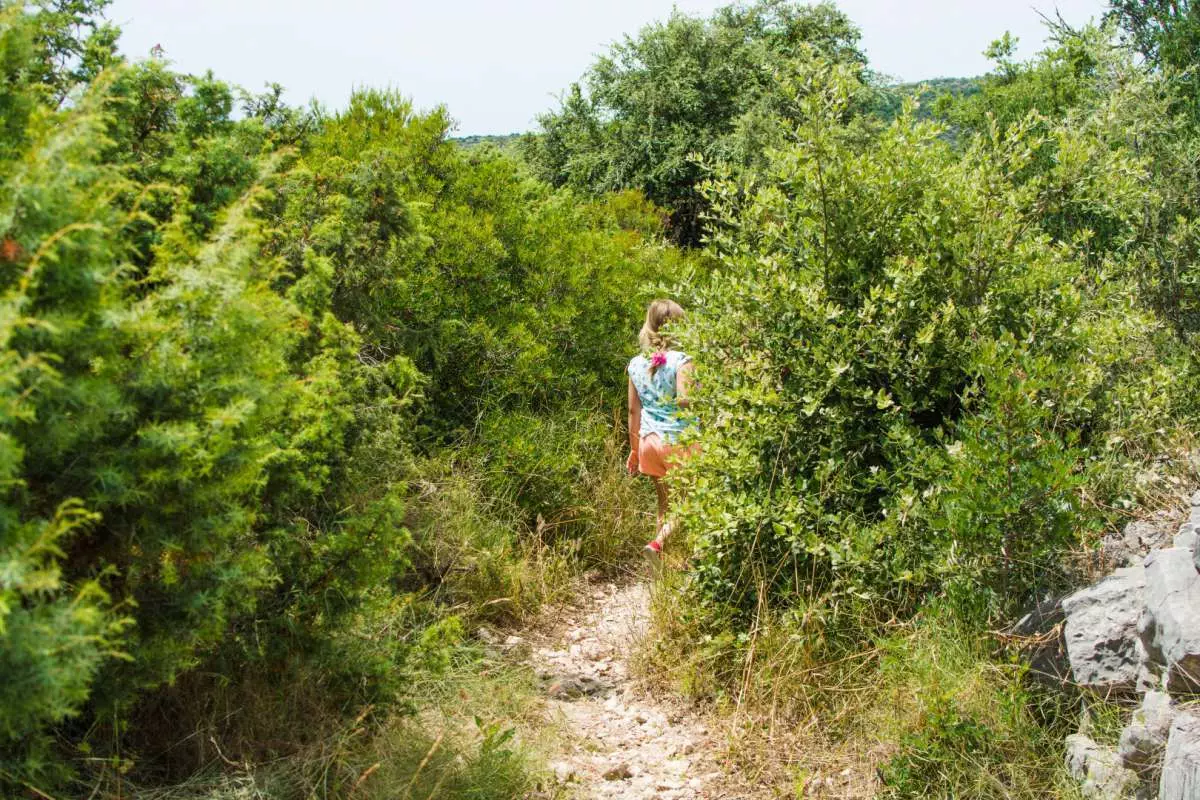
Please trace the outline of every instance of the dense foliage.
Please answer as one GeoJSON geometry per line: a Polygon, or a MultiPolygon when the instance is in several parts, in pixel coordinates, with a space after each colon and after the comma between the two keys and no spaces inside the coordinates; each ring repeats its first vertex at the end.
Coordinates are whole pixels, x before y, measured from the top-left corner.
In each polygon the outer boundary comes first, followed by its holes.
{"type": "Polygon", "coordinates": [[[843,122],[855,79],[844,71],[814,64],[812,80],[824,87],[807,98],[805,120],[748,191],[739,181],[716,181],[710,191],[719,222],[711,242],[725,268],[691,301],[699,316],[690,340],[701,364],[722,365],[703,374],[705,433],[688,500],[689,526],[697,532],[703,596],[753,610],[762,591],[776,598],[824,596],[884,599],[908,609],[932,592],[955,591],[963,600],[998,609],[1049,587],[1062,552],[1094,523],[1079,502],[1093,455],[1108,455],[1117,441],[1149,448],[1160,418],[1171,416],[1171,393],[1153,390],[1168,381],[1152,358],[1161,325],[1134,302],[1135,290],[1080,222],[1130,228],[1141,216],[1144,163],[1133,153],[1098,140],[1089,125],[1036,126],[1025,122],[975,138],[960,152],[943,139],[943,127],[904,116],[877,133],[868,121],[843,122]],[[1060,219],[1074,223],[1064,230],[1048,222],[1060,219]]]}
{"type": "MultiPolygon", "coordinates": [[[[1095,147],[1118,148],[1136,159],[1145,183],[1136,198],[1142,218],[1113,219],[1098,202],[1074,207],[1065,212],[1042,214],[1037,221],[1047,233],[1061,240],[1088,233],[1087,256],[1093,263],[1110,254],[1125,277],[1136,278],[1138,301],[1155,309],[1182,337],[1189,338],[1200,328],[1200,301],[1194,269],[1197,240],[1195,193],[1198,189],[1195,116],[1186,101],[1189,90],[1185,76],[1147,68],[1116,41],[1119,32],[1110,25],[1073,31],[1060,24],[1051,28],[1052,45],[1026,65],[1012,60],[1012,40],[1000,40],[989,50],[999,67],[980,81],[980,90],[947,108],[949,124],[964,135],[989,135],[994,130],[1005,131],[1017,126],[1047,136],[1055,126],[1086,126],[1087,140],[1095,147]]],[[[1035,157],[1029,174],[1047,170],[1058,153],[1057,147],[1043,148],[1035,157]]]]}
{"type": "Polygon", "coordinates": [[[763,168],[751,171],[711,163],[709,248],[719,265],[712,279],[683,287],[692,315],[685,343],[698,362],[700,451],[684,475],[684,522],[695,553],[686,599],[665,631],[696,648],[688,684],[738,684],[739,702],[757,680],[770,680],[771,715],[791,700],[799,722],[825,707],[831,724],[885,715],[899,751],[880,775],[891,797],[1045,797],[1060,791],[1056,737],[1077,712],[1048,701],[1040,711],[1019,667],[1007,673],[988,663],[994,627],[1023,607],[1087,579],[1071,555],[1090,546],[1176,468],[1165,458],[1196,424],[1195,178],[1199,137],[1181,76],[1140,63],[1111,25],[1074,31],[1054,24],[1051,47],[1026,64],[1013,60],[1013,40],[1005,36],[989,49],[998,66],[971,93],[939,101],[934,119],[922,118],[912,101],[888,124],[850,112],[863,89],[853,70],[816,60],[797,76],[800,113],[763,168]],[[930,675],[895,670],[942,661],[930,675]],[[1036,762],[1014,771],[1016,757],[1036,762]]]}
{"type": "Polygon", "coordinates": [[[807,6],[779,0],[759,0],[753,4],[724,6],[707,20],[675,12],[666,22],[649,25],[635,37],[626,37],[590,68],[582,85],[574,84],[566,91],[560,110],[540,117],[541,134],[526,141],[526,155],[536,172],[554,185],[568,185],[595,193],[637,187],[651,200],[671,210],[673,235],[681,242],[697,244],[701,237],[704,202],[697,188],[704,175],[694,155],[741,164],[756,163],[774,139],[778,118],[791,119],[792,100],[788,85],[780,82],[792,73],[795,63],[811,54],[848,65],[857,72],[865,71],[865,58],[858,48],[859,30],[830,2],[807,6]]]}
{"type": "MultiPolygon", "coordinates": [[[[802,722],[858,691],[907,719],[888,733],[895,755],[880,773],[893,796],[1044,796],[1062,770],[1049,745],[1065,712],[1035,712],[1021,665],[995,666],[989,629],[1025,603],[1075,581],[1070,558],[1142,498],[1197,415],[1194,346],[1200,333],[1200,136],[1195,109],[1195,5],[1117,0],[1102,27],[1051,26],[1051,46],[1022,64],[1008,35],[989,48],[997,69],[980,79],[881,89],[858,47],[858,30],[834,5],[761,0],[698,19],[677,13],[614,46],[523,142],[455,142],[446,110],[419,111],[395,91],[361,90],[338,112],[287,107],[278,86],[253,96],[210,75],[182,75],[161,58],[123,64],[101,0],[0,4],[0,699],[0,793],[120,794],[123,785],[175,783],[215,764],[282,763],[268,796],[520,796],[532,788],[511,728],[484,715],[457,731],[432,710],[492,708],[512,719],[528,678],[476,667],[471,631],[518,619],[565,588],[579,567],[609,567],[637,550],[648,500],[621,471],[623,368],[644,301],[674,286],[690,315],[677,334],[697,365],[698,454],[674,481],[689,562],[658,644],[696,695],[752,697],[755,675],[766,676],[772,718],[804,703],[802,722]]],[[[869,703],[828,713],[829,732],[874,721],[869,703]]]]}
{"type": "MultiPolygon", "coordinates": [[[[1,129],[0,288],[3,293],[3,512],[0,516],[0,783],[10,788],[62,786],[83,762],[93,783],[133,774],[184,774],[211,759],[210,738],[237,752],[258,752],[303,715],[318,721],[371,704],[400,708],[411,696],[405,684],[443,663],[463,624],[437,604],[520,613],[522,548],[578,541],[599,523],[598,476],[611,460],[612,410],[621,398],[622,345],[653,282],[676,274],[682,259],[662,243],[660,214],[635,193],[586,202],[541,184],[496,152],[465,153],[449,139],[445,112],[418,113],[392,93],[361,92],[338,114],[306,113],[281,106],[277,91],[242,97],[243,115],[234,119],[235,90],[210,76],[182,76],[158,59],[100,74],[90,68],[97,32],[78,44],[78,21],[63,9],[6,7],[0,17],[1,129]],[[230,721],[220,704],[268,703],[262,719],[230,721]],[[440,497],[447,461],[466,488],[440,497]],[[25,67],[50,60],[49,52],[63,54],[49,77],[25,67]],[[176,745],[198,729],[210,732],[184,751],[176,745]]],[[[323,734],[319,723],[287,736],[290,747],[323,734]]],[[[98,8],[71,5],[85,18],[98,8]]]]}

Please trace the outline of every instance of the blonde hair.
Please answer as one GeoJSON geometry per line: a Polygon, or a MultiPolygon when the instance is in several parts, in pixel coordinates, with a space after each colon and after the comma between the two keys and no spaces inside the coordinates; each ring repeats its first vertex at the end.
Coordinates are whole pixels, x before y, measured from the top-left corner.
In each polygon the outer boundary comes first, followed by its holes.
{"type": "MultiPolygon", "coordinates": [[[[684,309],[677,303],[668,299],[656,299],[650,303],[646,313],[645,321],[639,333],[638,339],[641,346],[648,350],[664,351],[670,349],[674,342],[669,335],[660,331],[661,327],[667,322],[684,318],[685,314],[684,309]]],[[[652,374],[657,370],[652,367],[652,374]]]]}

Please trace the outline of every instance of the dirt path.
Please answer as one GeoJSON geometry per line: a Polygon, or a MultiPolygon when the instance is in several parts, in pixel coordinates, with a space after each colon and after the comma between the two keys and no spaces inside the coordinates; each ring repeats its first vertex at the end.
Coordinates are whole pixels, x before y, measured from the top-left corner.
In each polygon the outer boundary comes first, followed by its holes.
{"type": "Polygon", "coordinates": [[[563,612],[557,625],[530,639],[532,663],[547,687],[549,713],[567,734],[552,765],[558,781],[580,798],[662,798],[666,800],[739,799],[753,796],[734,787],[735,780],[725,774],[720,763],[721,748],[702,718],[673,698],[658,698],[637,687],[630,678],[628,660],[646,629],[650,593],[645,581],[626,584],[595,584],[580,605],[563,612]]]}

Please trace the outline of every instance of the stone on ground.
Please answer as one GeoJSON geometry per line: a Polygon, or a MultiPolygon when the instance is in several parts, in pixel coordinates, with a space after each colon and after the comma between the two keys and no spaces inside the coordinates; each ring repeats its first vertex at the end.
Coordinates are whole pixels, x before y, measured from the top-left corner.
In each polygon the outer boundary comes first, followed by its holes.
{"type": "Polygon", "coordinates": [[[1097,583],[1072,594],[1061,602],[1066,616],[1064,636],[1071,671],[1077,684],[1101,693],[1133,691],[1146,677],[1147,655],[1138,634],[1138,622],[1142,612],[1146,570],[1140,565],[1118,569],[1097,583]]]}
{"type": "Polygon", "coordinates": [[[1171,724],[1159,788],[1159,800],[1195,800],[1200,797],[1200,717],[1189,713],[1178,713],[1171,724]]]}
{"type": "Polygon", "coordinates": [[[1161,762],[1174,712],[1170,695],[1157,691],[1151,691],[1144,696],[1141,706],[1134,713],[1130,723],[1121,733],[1118,752],[1125,766],[1138,772],[1144,779],[1153,780],[1161,762]]]}
{"type": "Polygon", "coordinates": [[[1187,522],[1181,526],[1174,538],[1174,547],[1183,549],[1194,550],[1197,542],[1197,523],[1187,522]]]}
{"type": "Polygon", "coordinates": [[[603,776],[605,780],[612,781],[626,780],[632,777],[632,771],[627,763],[623,762],[613,766],[604,772],[603,776]]]}
{"type": "Polygon", "coordinates": [[[595,679],[585,675],[575,676],[562,675],[552,677],[546,690],[549,697],[560,699],[573,699],[595,694],[603,688],[595,679]]]}
{"type": "Polygon", "coordinates": [[[1167,686],[1169,690],[1187,692],[1200,690],[1200,575],[1195,564],[1193,552],[1183,548],[1171,548],[1152,552],[1145,560],[1145,611],[1139,627],[1144,647],[1150,658],[1167,669],[1167,686]]]}
{"type": "Polygon", "coordinates": [[[1089,800],[1121,800],[1131,795],[1137,786],[1138,780],[1136,773],[1123,767],[1116,751],[1098,744],[1084,734],[1074,734],[1067,737],[1067,767],[1073,777],[1082,782],[1082,795],[1089,800]]]}
{"type": "Polygon", "coordinates": [[[1118,536],[1109,538],[1105,541],[1103,550],[1108,561],[1126,567],[1140,564],[1145,553],[1157,548],[1168,546],[1171,541],[1176,526],[1165,519],[1132,520],[1122,530],[1118,536]]]}

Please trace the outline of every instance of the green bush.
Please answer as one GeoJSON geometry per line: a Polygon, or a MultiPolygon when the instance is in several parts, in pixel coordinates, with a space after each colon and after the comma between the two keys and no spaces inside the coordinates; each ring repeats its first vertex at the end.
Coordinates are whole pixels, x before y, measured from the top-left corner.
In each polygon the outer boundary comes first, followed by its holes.
{"type": "MultiPolygon", "coordinates": [[[[329,625],[384,574],[402,565],[404,538],[396,496],[380,495],[303,537],[293,513],[298,499],[322,500],[355,419],[342,409],[362,400],[361,380],[329,361],[353,364],[354,336],[335,322],[326,325],[321,354],[296,375],[289,362],[300,341],[301,312],[268,286],[260,269],[253,194],[228,209],[213,242],[192,241],[181,220],[164,231],[166,242],[144,282],[128,267],[126,231],[147,217],[121,211],[110,201],[114,193],[138,191],[99,158],[106,146],[103,86],[68,112],[39,111],[32,117],[27,154],[6,178],[3,239],[13,245],[15,266],[5,275],[5,360],[18,368],[7,385],[14,403],[5,420],[8,478],[3,549],[23,577],[4,588],[16,602],[2,649],[19,677],[10,686],[43,687],[30,696],[31,714],[14,702],[5,737],[16,742],[79,710],[86,697],[93,715],[114,718],[134,701],[220,653],[247,653],[262,649],[233,634],[241,624],[268,607],[308,636],[329,625]],[[29,631],[58,618],[68,647],[30,651],[29,631]]],[[[38,779],[39,761],[5,771],[38,779]]]]}
{"type": "MultiPolygon", "coordinates": [[[[394,93],[359,92],[344,113],[303,115],[278,104],[278,91],[244,101],[247,116],[233,119],[234,90],[211,77],[180,77],[159,60],[89,76],[68,105],[46,88],[68,78],[28,69],[51,45],[74,53],[85,45],[57,25],[92,30],[71,14],[6,8],[0,15],[0,346],[0,660],[10,678],[0,696],[0,786],[13,791],[70,787],[72,767],[84,765],[92,786],[121,778],[177,780],[214,758],[262,759],[320,742],[363,706],[378,705],[381,716],[412,711],[414,685],[441,670],[461,644],[464,623],[513,621],[563,591],[575,566],[611,556],[614,543],[633,529],[621,504],[634,490],[620,471],[613,414],[623,399],[623,365],[650,282],[682,274],[686,259],[662,242],[662,215],[635,192],[595,201],[548,188],[493,151],[465,153],[448,140],[445,113],[417,114],[394,93]]],[[[524,770],[495,732],[463,789],[524,770]]],[[[91,56],[62,58],[73,71],[91,56]]],[[[71,5],[85,17],[103,5],[71,5]]]]}
{"type": "Polygon", "coordinates": [[[450,123],[444,113],[416,114],[408,102],[391,93],[365,92],[355,95],[348,110],[326,121],[279,186],[281,225],[272,244],[293,277],[303,275],[312,255],[330,263],[333,310],[362,333],[377,359],[403,353],[428,377],[426,419],[433,433],[444,436],[474,428],[480,414],[490,408],[543,410],[610,399],[622,383],[622,341],[628,341],[649,281],[672,279],[680,270],[680,257],[660,244],[661,223],[654,208],[631,194],[618,201],[582,203],[566,192],[553,192],[524,173],[517,164],[492,153],[465,154],[445,137],[450,123]]]}
{"type": "MultiPolygon", "coordinates": [[[[1162,316],[1181,338],[1192,338],[1200,327],[1200,299],[1193,267],[1200,244],[1194,199],[1197,193],[1195,80],[1170,70],[1149,69],[1118,43],[1114,20],[1132,27],[1132,38],[1151,50],[1148,22],[1163,12],[1148,7],[1136,15],[1126,3],[1115,3],[1109,24],[1074,31],[1062,25],[1050,26],[1054,44],[1025,64],[1012,61],[1012,41],[1001,40],[990,50],[998,69],[980,80],[980,92],[942,105],[947,119],[962,135],[1007,135],[1007,131],[1035,129],[1045,138],[1017,181],[1040,178],[1071,163],[1082,167],[1086,150],[1118,149],[1136,156],[1141,182],[1122,213],[1101,193],[1079,192],[1045,207],[1036,222],[1058,240],[1087,239],[1085,254],[1093,265],[1112,259],[1111,265],[1137,281],[1139,302],[1162,316]],[[1083,135],[1061,139],[1049,133],[1054,129],[1072,129],[1083,135]]],[[[1161,32],[1168,38],[1191,36],[1188,20],[1178,19],[1179,32],[1161,32]]],[[[1076,171],[1076,181],[1089,182],[1094,171],[1076,171]]]]}
{"type": "Polygon", "coordinates": [[[1061,125],[1044,130],[1031,118],[999,134],[975,137],[961,153],[943,138],[940,125],[916,122],[910,110],[880,133],[844,114],[857,89],[851,72],[813,62],[793,145],[776,152],[767,171],[749,183],[718,173],[709,190],[715,213],[711,247],[723,267],[691,296],[692,320],[685,345],[700,364],[701,454],[687,471],[684,516],[698,549],[697,587],[719,618],[810,596],[878,598],[898,609],[914,609],[931,594],[951,592],[986,617],[1060,584],[1061,555],[1105,517],[1096,505],[1083,505],[1081,489],[1095,473],[1119,468],[1135,455],[1154,449],[1159,420],[1180,396],[1167,391],[1150,399],[1154,412],[1131,420],[1127,412],[1157,371],[1162,324],[1136,303],[1136,288],[1117,263],[1091,259],[1085,233],[1056,240],[1038,226],[1045,216],[1086,203],[1108,218],[1132,222],[1141,200],[1144,163],[1126,149],[1097,144],[1085,126],[1061,125]],[[1029,175],[1029,166],[1051,144],[1057,152],[1054,167],[1029,175]]]}
{"type": "Polygon", "coordinates": [[[964,760],[975,761],[996,760],[994,732],[974,719],[962,716],[958,709],[946,697],[935,700],[927,715],[923,728],[917,733],[908,735],[901,741],[902,753],[891,760],[883,770],[883,781],[889,788],[888,796],[900,798],[927,798],[932,787],[951,787],[955,783],[954,773],[963,771],[964,760]]]}

